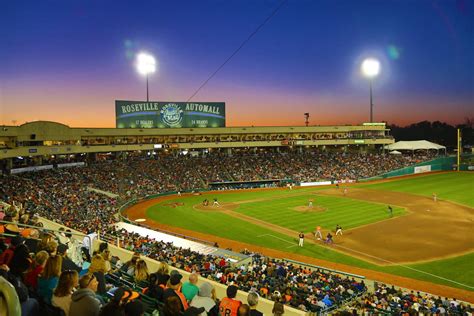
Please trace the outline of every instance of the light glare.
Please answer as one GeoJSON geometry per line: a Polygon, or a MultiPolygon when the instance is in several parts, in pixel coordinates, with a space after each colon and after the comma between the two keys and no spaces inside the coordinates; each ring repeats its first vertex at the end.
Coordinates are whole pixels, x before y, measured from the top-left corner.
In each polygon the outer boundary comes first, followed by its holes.
{"type": "Polygon", "coordinates": [[[154,73],[156,70],[156,62],[154,57],[153,56],[146,53],[141,53],[137,55],[137,65],[136,63],[137,70],[140,74],[145,75],[149,74],[150,73],[154,73]]]}
{"type": "Polygon", "coordinates": [[[370,78],[374,77],[378,75],[380,70],[380,63],[377,59],[369,58],[364,60],[361,66],[361,70],[364,75],[365,76],[370,78]]]}

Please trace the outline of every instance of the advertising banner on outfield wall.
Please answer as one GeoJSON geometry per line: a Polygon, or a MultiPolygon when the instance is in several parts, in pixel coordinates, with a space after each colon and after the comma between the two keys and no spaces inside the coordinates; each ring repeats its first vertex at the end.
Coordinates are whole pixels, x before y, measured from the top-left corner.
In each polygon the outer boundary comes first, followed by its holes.
{"type": "Polygon", "coordinates": [[[419,173],[430,172],[431,170],[431,165],[426,165],[424,166],[420,166],[414,167],[414,172],[415,174],[419,173]]]}
{"type": "Polygon", "coordinates": [[[176,128],[225,127],[225,102],[189,102],[135,101],[116,100],[116,128],[176,128]]]}

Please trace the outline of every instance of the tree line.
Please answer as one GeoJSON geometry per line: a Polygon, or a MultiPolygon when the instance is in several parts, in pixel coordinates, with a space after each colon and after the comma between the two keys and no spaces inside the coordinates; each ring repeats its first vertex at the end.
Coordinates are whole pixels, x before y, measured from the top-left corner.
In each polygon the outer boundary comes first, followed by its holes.
{"type": "Polygon", "coordinates": [[[398,126],[394,124],[386,126],[391,130],[391,135],[394,137],[396,141],[408,140],[427,140],[447,147],[452,149],[457,147],[456,141],[457,137],[457,128],[461,129],[462,143],[465,152],[467,149],[470,153],[471,148],[474,144],[473,125],[474,127],[474,118],[466,118],[462,124],[455,125],[451,125],[444,122],[436,121],[432,122],[428,121],[423,121],[411,124],[404,127],[398,126]]]}

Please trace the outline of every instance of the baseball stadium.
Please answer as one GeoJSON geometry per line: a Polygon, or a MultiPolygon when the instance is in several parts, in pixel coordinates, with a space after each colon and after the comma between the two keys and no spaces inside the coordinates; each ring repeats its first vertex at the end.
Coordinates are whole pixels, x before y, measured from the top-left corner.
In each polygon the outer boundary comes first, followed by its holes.
{"type": "MultiPolygon", "coordinates": [[[[98,281],[97,293],[106,301],[110,299],[110,287],[126,288],[140,296],[147,314],[152,314],[162,306],[164,297],[154,292],[150,277],[164,265],[175,274],[199,285],[210,283],[220,299],[226,297],[227,289],[237,287],[236,299],[245,301],[250,292],[259,294],[259,310],[271,314],[275,301],[281,302],[287,315],[336,314],[348,310],[364,310],[374,314],[402,314],[414,308],[428,313],[446,300],[467,311],[474,300],[473,249],[472,229],[474,176],[469,155],[452,156],[445,154],[445,147],[429,142],[396,142],[384,123],[343,126],[208,128],[181,127],[177,128],[72,128],[60,123],[39,121],[17,126],[4,126],[0,132],[2,170],[1,187],[4,241],[32,245],[33,253],[48,247],[44,242],[69,245],[59,249],[78,269],[78,273],[94,272],[98,281]],[[388,303],[369,304],[383,293],[388,303]],[[107,258],[109,271],[98,267],[107,258]],[[403,300],[403,304],[394,303],[393,296],[403,300]],[[99,254],[98,248],[106,249],[107,254],[99,254]],[[401,154],[392,154],[397,147],[401,154]],[[135,264],[133,271],[126,269],[135,264]]],[[[164,120],[153,112],[142,121],[164,120]]],[[[117,126],[123,122],[117,111],[117,126]]],[[[186,104],[174,103],[176,107],[185,108],[186,104]]]]}
{"type": "Polygon", "coordinates": [[[474,1],[274,0],[82,1],[3,1],[0,11],[0,153],[0,316],[416,316],[474,316],[474,1]]]}

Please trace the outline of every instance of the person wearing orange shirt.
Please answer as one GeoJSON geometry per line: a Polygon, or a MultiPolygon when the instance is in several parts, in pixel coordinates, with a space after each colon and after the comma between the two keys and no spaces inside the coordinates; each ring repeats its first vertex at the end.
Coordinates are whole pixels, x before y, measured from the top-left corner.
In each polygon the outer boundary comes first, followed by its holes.
{"type": "Polygon", "coordinates": [[[227,297],[223,298],[220,303],[219,308],[219,316],[237,316],[238,314],[238,310],[242,303],[241,301],[235,299],[237,292],[238,288],[234,285],[229,285],[226,291],[227,297]]]}

